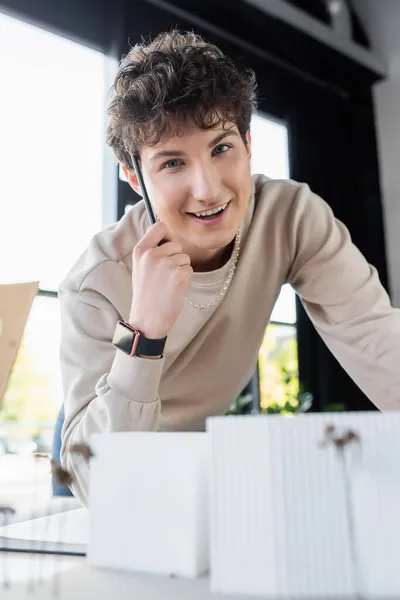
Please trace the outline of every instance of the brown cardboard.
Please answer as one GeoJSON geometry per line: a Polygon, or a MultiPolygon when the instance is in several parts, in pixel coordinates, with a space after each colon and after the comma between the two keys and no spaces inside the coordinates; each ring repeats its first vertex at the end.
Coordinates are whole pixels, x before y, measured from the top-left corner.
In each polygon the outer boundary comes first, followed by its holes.
{"type": "Polygon", "coordinates": [[[1,406],[8,381],[17,353],[31,308],[34,299],[38,289],[38,282],[26,282],[28,283],[0,284],[0,408],[1,406]]]}

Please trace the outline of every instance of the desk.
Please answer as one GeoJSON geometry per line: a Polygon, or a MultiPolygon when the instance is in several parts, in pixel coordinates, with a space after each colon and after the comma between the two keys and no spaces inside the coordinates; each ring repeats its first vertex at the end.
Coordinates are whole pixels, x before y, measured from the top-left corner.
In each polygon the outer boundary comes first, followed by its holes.
{"type": "Polygon", "coordinates": [[[57,600],[113,600],[254,600],[254,597],[220,595],[211,593],[209,589],[209,582],[207,577],[193,580],[176,579],[159,576],[128,573],[95,569],[88,566],[85,558],[76,558],[53,556],[37,556],[7,553],[8,569],[12,582],[11,589],[4,591],[0,588],[0,597],[5,600],[54,600],[54,576],[56,576],[56,584],[59,591],[57,600]],[[39,560],[42,561],[43,584],[38,583],[37,578],[39,571],[39,560]],[[33,573],[36,573],[36,579],[32,591],[28,590],[28,585],[33,573]]]}
{"type": "MultiPolygon", "coordinates": [[[[196,579],[184,579],[91,568],[85,557],[77,557],[6,552],[0,552],[0,598],[6,600],[53,600],[55,586],[58,591],[57,600],[85,599],[90,600],[225,600],[250,600],[250,597],[212,594],[209,588],[209,581],[207,577],[196,579]],[[11,584],[8,590],[2,590],[4,569],[11,584]]],[[[32,530],[32,521],[26,521],[27,537],[32,530]]],[[[48,517],[50,530],[57,516],[48,517]]]]}
{"type": "MultiPolygon", "coordinates": [[[[92,568],[88,564],[87,558],[75,556],[45,555],[9,552],[0,552],[0,600],[78,600],[257,600],[254,596],[214,594],[209,590],[209,577],[194,579],[172,578],[153,575],[92,568]],[[12,587],[6,590],[3,589],[4,567],[12,587]]],[[[27,535],[32,531],[32,521],[26,521],[27,535]]],[[[49,529],[57,516],[49,516],[49,529]]],[[[314,598],[311,600],[327,600],[314,598]]]]}

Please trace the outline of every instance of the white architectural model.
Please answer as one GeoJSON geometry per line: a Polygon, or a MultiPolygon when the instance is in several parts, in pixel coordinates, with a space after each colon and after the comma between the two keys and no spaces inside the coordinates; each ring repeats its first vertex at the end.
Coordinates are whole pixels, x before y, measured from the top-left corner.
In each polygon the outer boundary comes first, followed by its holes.
{"type": "Polygon", "coordinates": [[[93,566],[188,577],[196,577],[208,570],[208,488],[207,435],[203,433],[114,433],[93,435],[91,446],[94,456],[90,462],[90,529],[88,555],[89,564],[93,566]]]}
{"type": "Polygon", "coordinates": [[[210,515],[211,519],[211,586],[214,591],[254,594],[274,598],[375,598],[380,600],[400,597],[400,440],[400,414],[362,413],[310,414],[288,418],[277,416],[218,418],[209,420],[208,428],[212,450],[210,515]]]}
{"type": "Polygon", "coordinates": [[[206,433],[122,433],[95,435],[91,444],[94,455],[91,464],[89,565],[188,577],[198,577],[210,567],[211,592],[281,599],[399,599],[400,593],[400,413],[360,413],[307,414],[286,418],[277,415],[209,418],[206,433]]]}

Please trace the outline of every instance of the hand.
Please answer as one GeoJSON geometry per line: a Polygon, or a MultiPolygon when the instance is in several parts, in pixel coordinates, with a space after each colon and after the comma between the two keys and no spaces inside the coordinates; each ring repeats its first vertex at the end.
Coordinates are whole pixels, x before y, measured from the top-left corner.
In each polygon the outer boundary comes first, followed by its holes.
{"type": "Polygon", "coordinates": [[[144,236],[133,250],[132,273],[133,296],[129,322],[133,326],[139,329],[147,338],[156,339],[165,337],[171,329],[183,307],[193,273],[189,255],[183,253],[181,244],[171,241],[171,235],[164,223],[158,222],[149,228],[144,236]],[[160,241],[164,241],[162,245],[158,246],[160,241]]]}

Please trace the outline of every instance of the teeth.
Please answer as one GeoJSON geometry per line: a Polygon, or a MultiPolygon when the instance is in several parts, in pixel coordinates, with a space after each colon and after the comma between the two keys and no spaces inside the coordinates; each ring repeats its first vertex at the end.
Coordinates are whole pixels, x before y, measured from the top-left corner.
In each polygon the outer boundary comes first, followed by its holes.
{"type": "Polygon", "coordinates": [[[226,207],[228,203],[227,203],[222,206],[219,207],[212,210],[200,212],[198,213],[194,213],[196,217],[212,216],[210,215],[216,214],[224,210],[226,207]]]}

